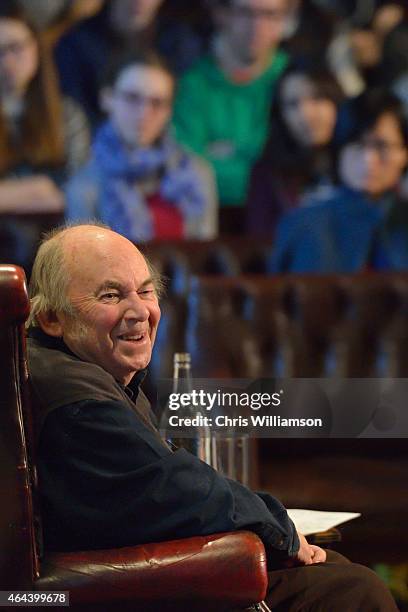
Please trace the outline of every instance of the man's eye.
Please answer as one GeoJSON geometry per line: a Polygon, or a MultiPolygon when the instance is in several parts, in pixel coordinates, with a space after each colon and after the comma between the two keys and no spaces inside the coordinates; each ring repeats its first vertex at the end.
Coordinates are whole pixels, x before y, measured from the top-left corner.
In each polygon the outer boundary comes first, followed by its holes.
{"type": "Polygon", "coordinates": [[[144,289],[138,292],[140,296],[141,295],[149,295],[154,293],[154,289],[152,288],[148,289],[144,289]]]}
{"type": "Polygon", "coordinates": [[[109,293],[102,294],[100,297],[100,299],[107,301],[113,301],[120,298],[118,293],[111,292],[107,292],[109,293]]]}

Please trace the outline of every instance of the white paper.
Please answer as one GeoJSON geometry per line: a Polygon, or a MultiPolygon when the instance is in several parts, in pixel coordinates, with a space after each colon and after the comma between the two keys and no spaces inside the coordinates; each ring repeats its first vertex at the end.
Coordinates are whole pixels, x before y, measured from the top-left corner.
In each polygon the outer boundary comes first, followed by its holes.
{"type": "Polygon", "coordinates": [[[304,509],[288,509],[287,511],[289,516],[294,523],[298,531],[304,535],[308,535],[328,530],[354,518],[361,516],[361,513],[347,512],[342,512],[320,511],[304,509]]]}

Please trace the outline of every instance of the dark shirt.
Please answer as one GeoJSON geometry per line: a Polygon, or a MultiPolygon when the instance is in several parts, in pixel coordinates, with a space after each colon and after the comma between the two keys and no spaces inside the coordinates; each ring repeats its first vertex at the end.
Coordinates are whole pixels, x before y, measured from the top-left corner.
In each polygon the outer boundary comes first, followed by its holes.
{"type": "MultiPolygon", "coordinates": [[[[45,548],[51,550],[72,550],[117,547],[248,528],[259,535],[264,542],[271,568],[286,556],[295,554],[299,545],[295,529],[281,503],[268,494],[255,494],[241,484],[221,476],[213,469],[183,449],[173,452],[161,440],[154,428],[144,422],[127,401],[97,400],[87,399],[54,407],[47,414],[39,435],[38,464],[45,548]]],[[[52,385],[59,370],[49,367],[47,351],[50,346],[65,353],[68,359],[79,361],[82,368],[96,366],[78,360],[60,340],[54,340],[35,330],[35,339],[29,339],[30,372],[35,388],[36,368],[47,368],[52,385]],[[32,362],[41,354],[41,364],[32,362]],[[38,352],[33,352],[33,342],[38,352]]]]}

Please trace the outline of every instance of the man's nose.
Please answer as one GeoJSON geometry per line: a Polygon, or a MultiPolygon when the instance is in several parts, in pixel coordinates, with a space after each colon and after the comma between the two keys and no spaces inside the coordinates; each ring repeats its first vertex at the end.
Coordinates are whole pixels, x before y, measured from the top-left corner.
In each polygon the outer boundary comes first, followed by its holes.
{"type": "Polygon", "coordinates": [[[139,321],[146,321],[149,317],[149,310],[144,300],[138,293],[129,297],[127,301],[126,308],[124,314],[124,318],[128,320],[135,319],[139,321]]]}

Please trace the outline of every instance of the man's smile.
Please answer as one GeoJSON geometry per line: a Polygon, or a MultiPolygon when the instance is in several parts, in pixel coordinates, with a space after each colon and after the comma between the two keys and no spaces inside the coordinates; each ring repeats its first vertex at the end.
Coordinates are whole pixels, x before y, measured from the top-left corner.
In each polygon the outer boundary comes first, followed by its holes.
{"type": "Polygon", "coordinates": [[[131,342],[141,342],[146,338],[147,334],[147,332],[139,332],[141,333],[126,334],[122,334],[118,336],[118,339],[122,341],[131,342]]]}

